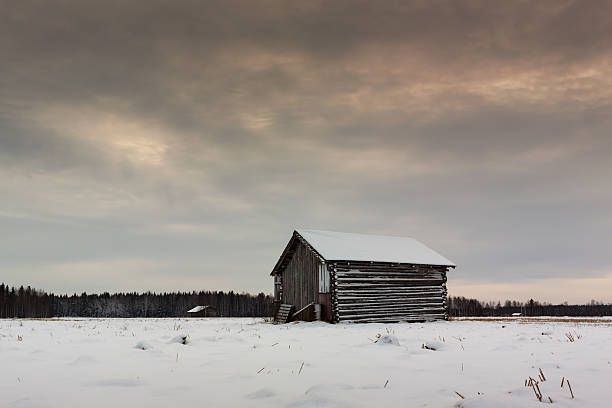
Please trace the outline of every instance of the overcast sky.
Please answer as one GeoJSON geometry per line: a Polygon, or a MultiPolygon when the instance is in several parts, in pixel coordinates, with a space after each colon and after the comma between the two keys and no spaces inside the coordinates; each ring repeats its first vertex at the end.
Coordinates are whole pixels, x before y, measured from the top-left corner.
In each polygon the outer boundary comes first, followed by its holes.
{"type": "Polygon", "coordinates": [[[271,270],[295,227],[416,237],[459,265],[449,276],[449,293],[491,300],[538,298],[550,302],[612,300],[612,3],[591,1],[382,1],[287,2],[283,1],[0,1],[0,281],[58,292],[148,290],[160,291],[214,289],[272,293],[271,270]]]}

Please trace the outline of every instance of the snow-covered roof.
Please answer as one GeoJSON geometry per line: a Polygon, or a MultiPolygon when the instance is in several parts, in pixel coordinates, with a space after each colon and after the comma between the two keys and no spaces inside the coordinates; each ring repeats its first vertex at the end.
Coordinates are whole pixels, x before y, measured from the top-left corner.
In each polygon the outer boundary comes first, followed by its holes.
{"type": "Polygon", "coordinates": [[[383,236],[315,230],[299,229],[295,231],[303,238],[326,260],[365,261],[422,264],[427,265],[456,266],[454,263],[415,239],[406,237],[383,236]]]}
{"type": "Polygon", "coordinates": [[[187,313],[196,313],[201,311],[205,309],[207,307],[205,306],[197,306],[193,308],[192,309],[187,311],[187,313]]]}

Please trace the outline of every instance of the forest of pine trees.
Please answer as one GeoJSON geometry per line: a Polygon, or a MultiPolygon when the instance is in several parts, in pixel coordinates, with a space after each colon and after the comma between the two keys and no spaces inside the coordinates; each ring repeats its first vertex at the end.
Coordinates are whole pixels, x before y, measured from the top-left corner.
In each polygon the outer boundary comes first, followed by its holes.
{"type": "Polygon", "coordinates": [[[54,296],[34,289],[29,286],[25,288],[22,286],[17,289],[13,287],[10,288],[3,283],[0,286],[0,318],[25,317],[53,317],[53,312],[54,296]]]}
{"type": "Polygon", "coordinates": [[[0,287],[0,318],[97,317],[182,317],[187,315],[186,311],[197,305],[207,305],[215,307],[217,316],[230,317],[262,317],[271,316],[273,309],[273,298],[260,292],[257,296],[246,293],[215,291],[156,293],[117,293],[58,295],[50,294],[27,287],[11,288],[2,283],[0,287]]]}
{"type": "MultiPolygon", "coordinates": [[[[2,283],[0,287],[0,318],[94,317],[185,317],[189,309],[197,305],[207,305],[215,307],[218,317],[264,317],[271,316],[273,312],[273,297],[262,293],[255,296],[247,293],[215,291],[158,293],[117,293],[58,295],[50,294],[28,287],[10,287],[2,283]]],[[[504,304],[480,301],[463,297],[448,297],[449,316],[507,316],[513,313],[522,313],[527,316],[612,316],[612,305],[593,301],[585,305],[551,304],[541,303],[532,299],[525,303],[507,300],[504,304]]]]}
{"type": "Polygon", "coordinates": [[[482,302],[475,299],[471,299],[463,297],[449,297],[448,300],[450,316],[458,317],[463,316],[508,316],[514,313],[521,313],[526,316],[571,316],[575,317],[584,316],[612,316],[612,304],[606,304],[592,300],[589,304],[581,305],[574,305],[562,304],[556,305],[538,302],[532,299],[524,303],[516,301],[505,300],[504,304],[491,302],[482,302]]]}

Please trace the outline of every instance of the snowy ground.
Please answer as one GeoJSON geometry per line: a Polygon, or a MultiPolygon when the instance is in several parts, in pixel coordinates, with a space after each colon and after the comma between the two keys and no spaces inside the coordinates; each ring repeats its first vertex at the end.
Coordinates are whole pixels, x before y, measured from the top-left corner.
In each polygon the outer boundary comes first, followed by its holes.
{"type": "Polygon", "coordinates": [[[550,397],[556,407],[609,407],[612,399],[612,320],[520,321],[457,321],[422,324],[348,324],[300,323],[275,326],[258,319],[130,319],[0,320],[0,407],[7,407],[334,407],[420,407],[538,407],[542,405],[525,382],[530,376],[537,380],[545,402],[550,397]],[[566,382],[560,387],[563,376],[569,381],[576,399],[572,399],[566,382]],[[547,381],[539,379],[540,367],[547,381]]]}

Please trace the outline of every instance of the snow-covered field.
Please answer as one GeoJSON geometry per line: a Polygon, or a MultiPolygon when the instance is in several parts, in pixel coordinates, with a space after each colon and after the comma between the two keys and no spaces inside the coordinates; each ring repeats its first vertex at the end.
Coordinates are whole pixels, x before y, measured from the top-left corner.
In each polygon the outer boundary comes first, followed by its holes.
{"type": "Polygon", "coordinates": [[[0,320],[0,407],[325,407],[538,407],[552,399],[554,407],[609,407],[612,403],[612,320],[522,321],[518,319],[503,321],[457,321],[420,324],[352,324],[299,323],[275,326],[258,319],[71,319],[46,321],[26,320],[0,320]],[[524,385],[529,376],[538,381],[543,403],[539,402],[532,388],[524,385]],[[576,399],[572,399],[567,381],[561,386],[563,376],[570,384],[576,399]],[[539,368],[547,380],[541,381],[539,368]]]}

